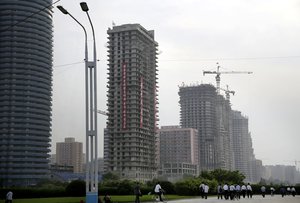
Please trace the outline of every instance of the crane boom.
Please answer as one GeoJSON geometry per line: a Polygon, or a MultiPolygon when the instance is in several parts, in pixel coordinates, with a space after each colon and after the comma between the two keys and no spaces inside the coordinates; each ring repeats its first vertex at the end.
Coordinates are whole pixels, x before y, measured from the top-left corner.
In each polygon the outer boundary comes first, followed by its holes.
{"type": "Polygon", "coordinates": [[[251,74],[254,72],[244,71],[219,71],[220,67],[218,63],[217,64],[217,71],[203,71],[203,75],[208,74],[216,74],[216,78],[215,76],[216,79],[217,93],[220,94],[220,75],[223,74],[251,74]]]}

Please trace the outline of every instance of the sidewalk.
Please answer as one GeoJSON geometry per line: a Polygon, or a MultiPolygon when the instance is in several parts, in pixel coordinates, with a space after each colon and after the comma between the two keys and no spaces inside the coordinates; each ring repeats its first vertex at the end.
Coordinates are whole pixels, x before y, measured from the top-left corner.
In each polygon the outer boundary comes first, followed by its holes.
{"type": "Polygon", "coordinates": [[[244,198],[246,199],[241,198],[240,200],[233,200],[235,201],[229,200],[218,200],[217,197],[210,197],[207,199],[198,198],[196,199],[191,199],[181,200],[171,201],[169,202],[176,203],[223,203],[227,202],[228,203],[233,202],[250,203],[300,203],[300,196],[293,197],[291,196],[286,196],[282,198],[281,196],[277,195],[276,195],[272,197],[271,196],[267,196],[264,198],[261,196],[253,196],[253,198],[252,199],[244,198]]]}

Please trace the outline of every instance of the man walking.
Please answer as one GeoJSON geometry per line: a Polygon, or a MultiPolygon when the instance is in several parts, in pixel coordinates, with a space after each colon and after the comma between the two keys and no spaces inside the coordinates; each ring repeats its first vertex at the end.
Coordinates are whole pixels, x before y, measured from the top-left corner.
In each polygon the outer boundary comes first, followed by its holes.
{"type": "Polygon", "coordinates": [[[223,191],[222,186],[220,183],[217,187],[217,193],[218,199],[223,199],[223,194],[222,196],[223,191]]]}
{"type": "Polygon", "coordinates": [[[252,188],[250,184],[251,183],[248,183],[247,188],[247,197],[250,198],[248,197],[252,198],[252,188]]]}
{"type": "Polygon", "coordinates": [[[13,194],[12,191],[9,191],[6,195],[6,203],[12,203],[13,198],[13,194]]]}
{"type": "Polygon", "coordinates": [[[140,203],[140,196],[142,196],[140,189],[139,183],[137,182],[135,187],[134,190],[135,199],[135,203],[140,203]]]}

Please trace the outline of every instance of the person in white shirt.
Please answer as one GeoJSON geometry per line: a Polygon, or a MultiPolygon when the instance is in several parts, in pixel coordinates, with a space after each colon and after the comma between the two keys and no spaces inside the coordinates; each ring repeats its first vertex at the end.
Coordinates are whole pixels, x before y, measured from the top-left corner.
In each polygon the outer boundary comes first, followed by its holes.
{"type": "Polygon", "coordinates": [[[204,190],[205,184],[202,182],[199,187],[201,197],[204,198],[204,190]]]}
{"type": "Polygon", "coordinates": [[[247,185],[247,197],[250,198],[248,197],[252,198],[252,188],[249,182],[247,185]]]}
{"type": "Polygon", "coordinates": [[[233,200],[235,196],[235,187],[232,183],[232,185],[230,185],[229,189],[230,195],[230,199],[233,200]]]}
{"type": "Polygon", "coordinates": [[[263,185],[261,188],[261,191],[263,198],[265,197],[266,189],[265,185],[264,187],[263,185]]]}
{"type": "Polygon", "coordinates": [[[13,194],[12,191],[9,191],[6,195],[6,202],[8,203],[12,203],[13,198],[13,194]]]}
{"type": "Polygon", "coordinates": [[[274,196],[275,189],[272,187],[270,189],[271,196],[274,196]]]}
{"type": "Polygon", "coordinates": [[[158,183],[156,185],[154,190],[155,194],[159,196],[159,200],[163,202],[162,196],[161,195],[163,191],[163,190],[160,185],[158,181],[158,183]]]}
{"type": "Polygon", "coordinates": [[[227,201],[228,197],[229,188],[227,183],[225,183],[223,187],[224,195],[224,197],[227,201]]]}
{"type": "Polygon", "coordinates": [[[291,190],[292,195],[295,197],[296,193],[295,187],[292,187],[291,190]]]}
{"type": "Polygon", "coordinates": [[[245,198],[247,189],[245,185],[243,184],[241,188],[241,192],[243,196],[243,198],[245,198]]]}
{"type": "Polygon", "coordinates": [[[291,187],[287,187],[286,192],[287,190],[287,195],[290,195],[290,191],[291,193],[290,188],[291,187]]]}
{"type": "Polygon", "coordinates": [[[206,200],[208,195],[209,190],[209,186],[205,184],[204,187],[204,194],[206,200]]]}
{"type": "Polygon", "coordinates": [[[240,196],[241,188],[239,184],[238,183],[235,187],[236,195],[237,199],[240,199],[240,196]]]}

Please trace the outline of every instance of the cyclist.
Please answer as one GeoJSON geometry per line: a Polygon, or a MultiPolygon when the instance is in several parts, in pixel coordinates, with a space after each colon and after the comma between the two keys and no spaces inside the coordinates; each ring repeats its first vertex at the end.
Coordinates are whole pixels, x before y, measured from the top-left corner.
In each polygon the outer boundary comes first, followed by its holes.
{"type": "Polygon", "coordinates": [[[159,183],[158,181],[154,189],[155,194],[159,197],[159,201],[163,202],[162,196],[163,190],[159,183]]]}

